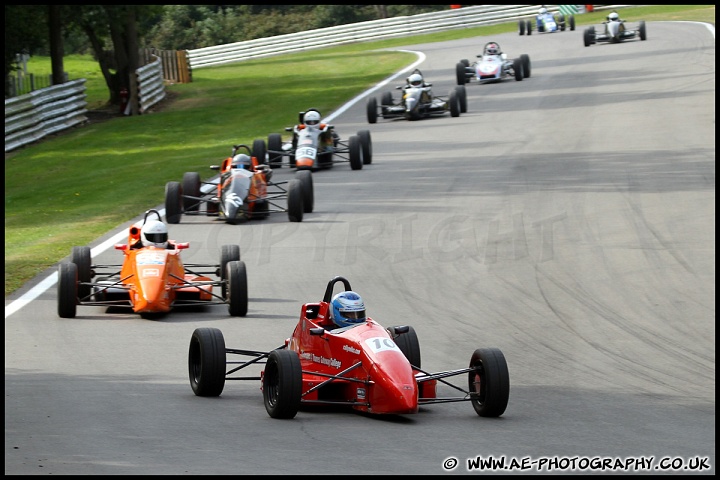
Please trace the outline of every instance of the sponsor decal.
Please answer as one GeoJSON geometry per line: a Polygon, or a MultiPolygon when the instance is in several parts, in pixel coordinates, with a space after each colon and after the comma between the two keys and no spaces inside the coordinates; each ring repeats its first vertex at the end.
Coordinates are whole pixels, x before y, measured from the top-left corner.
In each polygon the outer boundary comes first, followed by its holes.
{"type": "Polygon", "coordinates": [[[136,261],[137,265],[161,265],[165,264],[165,256],[166,256],[164,251],[142,251],[136,255],[136,261]]]}
{"type": "Polygon", "coordinates": [[[332,358],[325,358],[325,357],[313,354],[310,352],[304,352],[299,354],[299,357],[303,360],[307,360],[324,365],[333,367],[339,370],[342,366],[342,362],[336,359],[332,358]]]}
{"type": "Polygon", "coordinates": [[[356,391],[357,398],[358,400],[362,400],[365,399],[366,395],[366,390],[363,388],[357,388],[357,393],[356,391]]]}
{"type": "Polygon", "coordinates": [[[343,350],[354,354],[359,354],[360,352],[360,350],[353,347],[349,345],[344,345],[343,348],[343,350]]]}
{"type": "Polygon", "coordinates": [[[160,270],[156,268],[146,268],[141,271],[141,275],[143,278],[154,277],[159,277],[160,275],[160,270]]]}

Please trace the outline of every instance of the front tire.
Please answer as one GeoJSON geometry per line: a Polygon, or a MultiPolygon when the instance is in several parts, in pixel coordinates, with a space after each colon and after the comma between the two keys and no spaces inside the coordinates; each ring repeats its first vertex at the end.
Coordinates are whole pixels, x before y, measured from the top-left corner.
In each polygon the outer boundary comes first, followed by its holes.
{"type": "Polygon", "coordinates": [[[358,170],[362,169],[363,165],[363,159],[361,142],[359,136],[355,135],[349,138],[348,145],[348,151],[351,168],[353,170],[358,170]]]}
{"type": "Polygon", "coordinates": [[[461,112],[460,101],[458,94],[456,89],[450,91],[448,102],[449,104],[451,117],[459,117],[461,112]]]}
{"type": "Polygon", "coordinates": [[[523,65],[521,58],[517,58],[513,60],[513,66],[514,76],[516,81],[520,81],[523,80],[524,76],[523,65]]]}
{"type": "Polygon", "coordinates": [[[575,23],[575,19],[573,15],[571,15],[568,17],[568,21],[569,25],[571,31],[575,31],[576,24],[575,23]]]}
{"type": "Polygon", "coordinates": [[[301,170],[296,172],[295,177],[302,183],[303,201],[303,207],[304,213],[312,213],[314,206],[314,189],[312,173],[308,170],[301,170]]]}
{"type": "Polygon", "coordinates": [[[475,370],[468,373],[469,389],[473,397],[471,402],[477,414],[482,417],[498,417],[502,415],[507,407],[509,396],[509,375],[506,361],[504,356],[498,348],[479,348],[472,354],[469,367],[475,370]]]}
{"type": "Polygon", "coordinates": [[[640,21],[639,24],[639,36],[641,41],[645,41],[647,38],[645,21],[640,21]]]}
{"type": "Polygon", "coordinates": [[[521,62],[522,60],[523,72],[524,78],[529,78],[531,75],[531,64],[529,55],[525,54],[520,55],[521,62]]]}
{"type": "Polygon", "coordinates": [[[228,288],[228,296],[227,300],[229,305],[228,309],[231,316],[238,316],[243,317],[247,315],[248,305],[248,289],[246,267],[244,261],[232,261],[227,264],[228,288]]]}
{"type": "Polygon", "coordinates": [[[412,326],[408,326],[408,332],[400,334],[395,334],[394,327],[389,328],[395,343],[405,356],[413,367],[420,369],[421,367],[421,358],[419,341],[416,333],[412,326]]]}
{"type": "Polygon", "coordinates": [[[304,208],[303,201],[303,190],[301,182],[296,178],[290,180],[288,184],[287,197],[288,209],[287,207],[289,221],[294,222],[301,222],[303,217],[304,208]]]}
{"type": "Polygon", "coordinates": [[[189,348],[188,361],[189,380],[195,395],[205,397],[218,397],[222,392],[225,384],[226,352],[224,337],[218,328],[198,328],[193,332],[189,348]]]}
{"type": "Polygon", "coordinates": [[[73,318],[76,316],[78,288],[78,276],[77,265],[74,263],[60,263],[58,273],[57,295],[58,301],[58,316],[62,318],[73,318]]]}
{"type": "Polygon", "coordinates": [[[458,97],[460,101],[460,109],[461,113],[467,113],[467,97],[466,88],[463,84],[462,86],[456,86],[455,89],[458,93],[458,97]]]}
{"type": "Polygon", "coordinates": [[[464,85],[467,83],[466,80],[467,79],[466,72],[466,67],[462,62],[458,62],[456,65],[456,81],[457,85],[464,85]]]}
{"type": "Polygon", "coordinates": [[[227,295],[227,283],[228,277],[226,268],[228,263],[232,261],[238,261],[241,259],[240,252],[240,245],[230,244],[228,245],[222,245],[219,269],[218,275],[222,282],[222,286],[221,290],[223,299],[225,299],[227,295]]]}
{"type": "Polygon", "coordinates": [[[373,124],[377,123],[377,101],[374,97],[370,97],[366,104],[366,110],[368,123],[373,124]]]}
{"type": "Polygon", "coordinates": [[[362,150],[363,164],[367,165],[372,163],[372,144],[371,135],[369,130],[360,130],[357,134],[360,140],[361,148],[362,150]]]}
{"type": "Polygon", "coordinates": [[[300,408],[302,389],[302,371],[300,361],[296,352],[290,350],[282,349],[270,351],[264,371],[262,383],[263,397],[266,410],[271,418],[282,419],[291,419],[295,417],[300,408]]]}

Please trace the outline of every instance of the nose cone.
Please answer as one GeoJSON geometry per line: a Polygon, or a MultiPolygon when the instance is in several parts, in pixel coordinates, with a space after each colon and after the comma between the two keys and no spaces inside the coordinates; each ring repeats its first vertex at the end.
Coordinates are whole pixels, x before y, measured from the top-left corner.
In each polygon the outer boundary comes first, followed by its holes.
{"type": "Polygon", "coordinates": [[[135,312],[167,312],[170,308],[169,295],[164,282],[161,278],[153,278],[149,279],[143,279],[141,282],[142,291],[137,294],[134,306],[135,312]]]}
{"type": "Polygon", "coordinates": [[[371,377],[375,383],[370,387],[369,396],[372,413],[399,414],[407,414],[418,413],[418,387],[409,363],[403,356],[404,362],[386,363],[381,367],[375,363],[371,377]]]}

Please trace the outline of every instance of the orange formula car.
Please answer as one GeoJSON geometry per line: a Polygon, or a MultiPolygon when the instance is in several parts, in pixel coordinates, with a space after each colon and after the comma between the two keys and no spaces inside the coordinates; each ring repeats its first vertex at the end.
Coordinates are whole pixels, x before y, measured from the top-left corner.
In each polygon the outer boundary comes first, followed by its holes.
{"type": "Polygon", "coordinates": [[[145,318],[154,318],[165,314],[178,307],[218,304],[227,304],[231,316],[243,316],[247,315],[248,301],[246,266],[240,259],[240,245],[222,245],[219,264],[183,264],[179,252],[190,247],[188,243],[181,243],[167,239],[167,231],[157,210],[148,210],[143,221],[129,227],[128,244],[115,244],[115,249],[122,251],[124,259],[122,265],[105,265],[92,263],[90,248],[86,246],[77,246],[72,249],[71,261],[59,265],[57,290],[58,314],[61,318],[72,318],[76,316],[78,306],[128,307],[145,318]]]}

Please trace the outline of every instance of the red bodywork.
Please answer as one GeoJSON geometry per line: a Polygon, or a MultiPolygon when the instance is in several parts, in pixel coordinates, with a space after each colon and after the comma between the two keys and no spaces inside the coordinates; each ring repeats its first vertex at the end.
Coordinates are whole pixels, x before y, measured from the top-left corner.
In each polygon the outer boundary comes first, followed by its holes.
{"type": "Polygon", "coordinates": [[[431,373],[422,369],[419,343],[414,329],[408,325],[384,327],[368,317],[357,324],[338,329],[330,317],[334,285],[341,282],[346,292],[352,290],[346,278],[338,276],[331,279],[321,302],[304,304],[301,309],[300,318],[291,335],[281,346],[269,351],[226,348],[223,334],[218,328],[204,327],[195,329],[191,338],[188,359],[190,385],[197,396],[214,397],[221,395],[227,380],[260,380],[266,410],[272,418],[293,419],[302,406],[345,406],[364,413],[397,415],[418,413],[420,406],[454,402],[469,402],[478,415],[484,417],[498,417],[506,410],[509,394],[509,374],[504,356],[498,348],[479,348],[473,352],[468,367],[431,373]],[[237,373],[246,367],[264,365],[259,377],[237,373]],[[464,377],[465,387],[449,381],[452,377],[464,377]],[[228,355],[250,357],[247,361],[228,360],[228,355]],[[439,396],[439,384],[454,394],[439,396]]]}
{"type": "Polygon", "coordinates": [[[353,402],[353,409],[378,414],[405,414],[418,412],[418,398],[436,398],[436,381],[432,380],[418,384],[415,377],[418,373],[395,343],[389,331],[370,318],[365,323],[349,328],[331,330],[334,326],[328,315],[330,304],[326,302],[303,304],[300,320],[290,338],[286,340],[287,348],[298,353],[303,371],[303,402],[308,403],[314,401],[325,403],[329,401],[353,402]],[[317,328],[328,329],[317,335],[317,328]]]}

